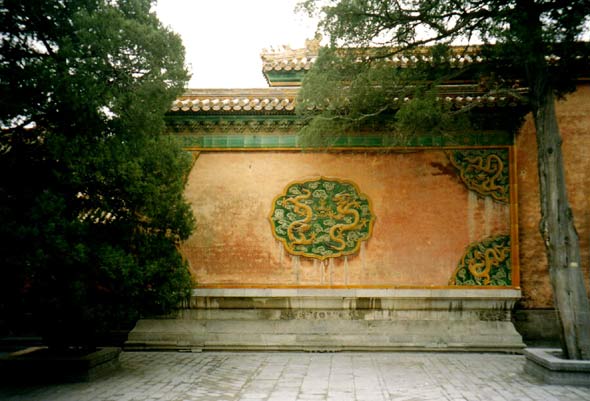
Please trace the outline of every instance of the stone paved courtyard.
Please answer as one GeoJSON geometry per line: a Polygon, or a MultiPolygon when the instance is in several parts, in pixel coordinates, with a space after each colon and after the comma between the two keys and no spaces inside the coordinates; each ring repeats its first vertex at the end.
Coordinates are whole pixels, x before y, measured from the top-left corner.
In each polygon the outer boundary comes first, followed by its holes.
{"type": "Polygon", "coordinates": [[[524,357],[519,355],[467,353],[364,353],[360,352],[328,353],[209,352],[203,353],[159,352],[126,352],[121,355],[122,369],[92,382],[31,387],[4,386],[0,391],[0,400],[71,401],[155,401],[240,400],[295,401],[329,400],[338,401],[356,400],[377,401],[385,400],[406,401],[476,401],[521,401],[525,400],[544,401],[590,400],[590,387],[546,385],[523,373],[524,357]]]}

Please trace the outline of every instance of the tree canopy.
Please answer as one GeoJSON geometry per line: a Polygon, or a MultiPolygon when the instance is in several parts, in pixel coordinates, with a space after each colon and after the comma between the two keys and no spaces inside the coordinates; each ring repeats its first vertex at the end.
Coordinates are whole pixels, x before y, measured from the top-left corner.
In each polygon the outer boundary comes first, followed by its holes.
{"type": "Polygon", "coordinates": [[[170,137],[163,135],[164,115],[174,98],[181,93],[188,77],[184,64],[184,50],[180,38],[162,25],[151,10],[152,0],[33,0],[29,1],[5,0],[0,4],[0,172],[0,241],[1,250],[0,319],[12,325],[23,312],[31,312],[42,330],[57,332],[66,343],[90,343],[94,332],[114,322],[131,322],[142,313],[163,313],[174,307],[190,293],[190,276],[177,248],[178,243],[190,235],[194,223],[191,210],[182,195],[192,156],[183,152],[170,137]]]}
{"type": "Polygon", "coordinates": [[[418,131],[447,130],[475,123],[475,128],[490,128],[489,121],[480,126],[469,108],[453,109],[440,100],[441,85],[449,81],[460,81],[465,78],[490,94],[523,97],[532,113],[536,129],[541,200],[541,234],[546,245],[549,268],[555,303],[562,324],[565,353],[573,359],[590,359],[590,309],[580,265],[579,242],[566,192],[560,134],[554,109],[555,98],[574,90],[580,71],[587,71],[590,49],[587,43],[579,43],[589,31],[590,0],[329,0],[307,0],[300,3],[300,8],[320,17],[319,30],[329,37],[329,46],[321,51],[314,68],[305,76],[297,110],[310,121],[302,133],[310,143],[327,143],[320,138],[350,130],[357,130],[370,125],[376,117],[390,121],[390,129],[400,135],[418,131]],[[454,51],[479,61],[462,65],[446,62],[454,51]],[[411,68],[394,68],[389,61],[395,55],[407,57],[411,68]],[[426,53],[426,57],[413,61],[412,56],[426,53]]]}
{"type": "MultiPolygon", "coordinates": [[[[356,0],[329,1],[307,0],[298,5],[311,14],[320,16],[319,29],[329,38],[329,46],[322,49],[314,69],[306,76],[300,96],[299,112],[311,118],[312,123],[303,133],[316,136],[322,130],[313,128],[330,120],[340,127],[402,109],[397,126],[399,133],[410,127],[403,108],[416,106],[399,100],[409,97],[420,98],[424,106],[426,98],[430,98],[430,112],[439,116],[433,122],[452,116],[444,105],[433,101],[437,94],[437,84],[468,79],[492,93],[520,97],[523,93],[514,89],[528,86],[528,101],[535,103],[544,102],[543,95],[548,87],[559,96],[575,89],[575,81],[583,64],[589,60],[589,47],[578,42],[588,29],[590,2],[585,0],[571,2],[523,0],[503,1],[412,1],[356,0]],[[410,59],[417,54],[427,56],[411,64],[412,68],[393,68],[387,60],[396,55],[410,59]],[[452,66],[449,60],[453,53],[481,57],[479,62],[452,66]]],[[[443,129],[458,127],[455,115],[443,129]]],[[[430,128],[441,129],[440,124],[431,124],[430,128]]],[[[463,128],[466,120],[459,117],[463,128]]]]}

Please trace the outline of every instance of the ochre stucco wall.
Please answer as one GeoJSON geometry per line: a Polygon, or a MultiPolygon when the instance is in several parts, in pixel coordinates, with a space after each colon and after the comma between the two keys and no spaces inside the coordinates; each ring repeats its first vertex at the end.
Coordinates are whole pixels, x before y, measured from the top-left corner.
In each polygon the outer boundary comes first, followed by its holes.
{"type": "MultiPolygon", "coordinates": [[[[534,125],[530,115],[516,138],[517,154],[517,169],[519,200],[520,266],[523,295],[522,305],[526,308],[542,308],[553,307],[552,294],[548,276],[548,269],[544,246],[538,229],[540,218],[538,178],[536,158],[536,145],[534,125]]],[[[579,85],[577,92],[568,96],[557,104],[558,121],[563,140],[562,146],[566,173],[566,179],[570,203],[574,214],[575,224],[579,234],[581,247],[582,267],[587,281],[589,272],[590,200],[590,84],[579,85]]]]}
{"type": "Polygon", "coordinates": [[[197,221],[195,233],[183,246],[183,253],[188,259],[193,274],[199,286],[284,286],[303,287],[326,286],[446,286],[467,246],[491,235],[510,234],[510,207],[478,196],[467,190],[454,171],[443,150],[421,150],[407,153],[353,153],[306,153],[298,151],[204,152],[200,154],[190,175],[186,195],[192,205],[197,221]],[[274,197],[280,194],[289,183],[319,176],[338,178],[355,182],[363,193],[369,197],[376,217],[372,237],[362,245],[359,254],[322,261],[289,255],[273,236],[268,218],[274,197]]]}

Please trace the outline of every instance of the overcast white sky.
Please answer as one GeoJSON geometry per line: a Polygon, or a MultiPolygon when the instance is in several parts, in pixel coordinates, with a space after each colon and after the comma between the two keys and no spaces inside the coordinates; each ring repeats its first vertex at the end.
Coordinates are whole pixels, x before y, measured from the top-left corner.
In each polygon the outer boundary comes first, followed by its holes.
{"type": "Polygon", "coordinates": [[[283,45],[289,45],[293,48],[302,48],[306,39],[313,38],[316,24],[305,15],[294,11],[297,0],[158,0],[156,12],[162,22],[181,36],[186,49],[186,61],[193,75],[188,88],[258,88],[268,86],[263,76],[260,55],[263,48],[277,48],[283,45]]]}

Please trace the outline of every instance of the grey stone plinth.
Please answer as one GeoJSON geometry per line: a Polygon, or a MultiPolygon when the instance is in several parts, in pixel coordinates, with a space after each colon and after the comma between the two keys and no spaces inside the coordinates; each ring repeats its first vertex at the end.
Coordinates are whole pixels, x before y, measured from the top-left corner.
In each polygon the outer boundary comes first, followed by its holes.
{"type": "Polygon", "coordinates": [[[521,291],[509,289],[229,289],[197,289],[192,297],[190,309],[181,310],[176,315],[158,319],[146,319],[139,321],[129,335],[125,349],[243,350],[311,350],[315,351],[360,350],[476,350],[518,352],[524,348],[522,339],[511,322],[511,310],[521,291]]]}
{"type": "Polygon", "coordinates": [[[563,359],[561,350],[550,348],[528,348],[523,351],[526,358],[525,371],[531,375],[536,377],[549,384],[590,386],[590,360],[583,360],[585,361],[563,359]]]}

